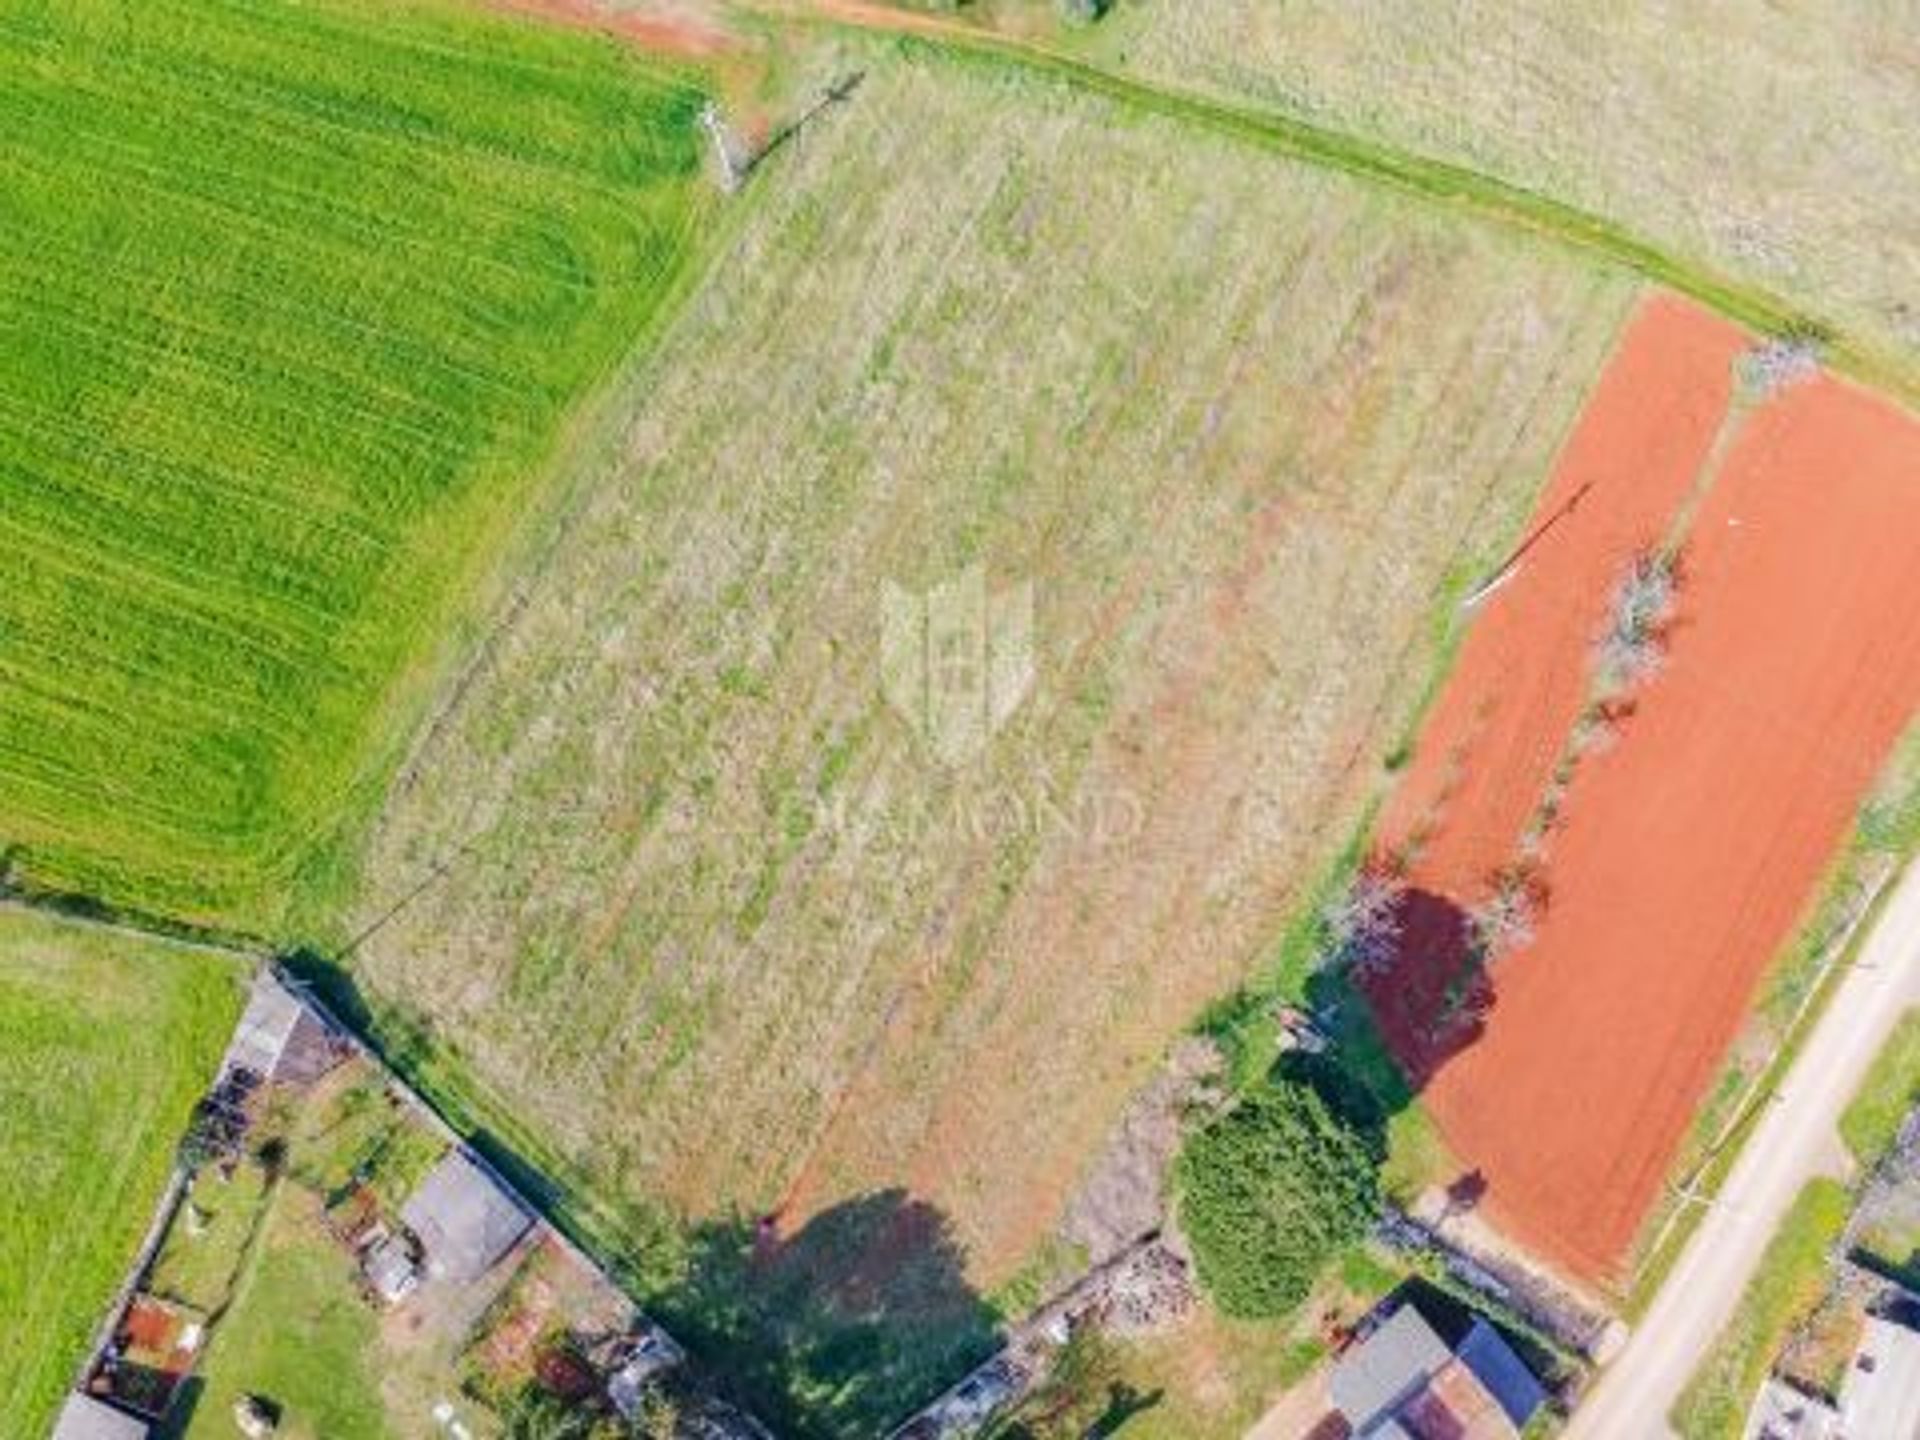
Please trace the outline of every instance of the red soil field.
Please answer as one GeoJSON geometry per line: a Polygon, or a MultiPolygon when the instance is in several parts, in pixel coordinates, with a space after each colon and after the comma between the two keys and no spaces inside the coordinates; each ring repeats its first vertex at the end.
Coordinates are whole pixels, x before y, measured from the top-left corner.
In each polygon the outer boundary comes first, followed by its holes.
{"type": "MultiPolygon", "coordinates": [[[[1920,532],[1920,424],[1881,401],[1824,378],[1787,389],[1747,418],[1688,536],[1679,609],[1664,669],[1642,687],[1614,745],[1582,759],[1544,856],[1550,897],[1532,944],[1494,963],[1491,1002],[1475,1042],[1437,1061],[1390,984],[1373,987],[1385,1030],[1410,1072],[1434,1070],[1425,1100],[1460,1161],[1486,1178],[1488,1214],[1517,1238],[1587,1279],[1612,1280],[1746,1011],[1758,979],[1805,911],[1885,756],[1920,702],[1920,612],[1910,543],[1920,532]]],[[[1405,825],[1444,795],[1441,820],[1415,868],[1414,884],[1470,905],[1491,865],[1508,858],[1582,697],[1588,653],[1618,566],[1650,513],[1609,527],[1615,542],[1594,541],[1586,586],[1513,583],[1488,602],[1422,742],[1423,755],[1392,814],[1405,825]],[[1468,755],[1450,792],[1430,772],[1450,751],[1468,755]]],[[[1726,393],[1731,332],[1672,302],[1656,302],[1636,322],[1563,458],[1562,468],[1601,463],[1611,435],[1624,465],[1645,474],[1657,453],[1703,452],[1701,410],[1726,393]],[[1687,431],[1652,444],[1656,410],[1687,431]],[[1666,343],[1677,363],[1663,369],[1644,349],[1666,343]]]]}
{"type": "Polygon", "coordinates": [[[1658,296],[1642,306],[1625,332],[1555,467],[1508,577],[1482,601],[1451,674],[1422,729],[1415,754],[1382,816],[1381,841],[1390,851],[1413,854],[1403,962],[1369,996],[1396,1055],[1417,1084],[1476,1033],[1470,1013],[1445,1036],[1429,1033],[1445,990],[1466,960],[1461,910],[1485,896],[1492,872],[1514,860],[1517,839],[1540,799],[1591,685],[1590,649],[1615,581],[1635,553],[1658,542],[1703,466],[1731,394],[1731,362],[1749,342],[1736,327],[1676,300],[1658,296]]]}

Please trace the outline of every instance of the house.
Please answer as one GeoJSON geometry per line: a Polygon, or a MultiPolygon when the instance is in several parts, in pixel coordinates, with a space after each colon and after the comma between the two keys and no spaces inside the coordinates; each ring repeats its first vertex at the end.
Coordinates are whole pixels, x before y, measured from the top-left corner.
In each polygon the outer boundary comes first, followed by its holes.
{"type": "Polygon", "coordinates": [[[1746,1440],[1904,1440],[1920,1440],[1920,1327],[1920,1313],[1909,1306],[1898,1306],[1883,1314],[1867,1316],[1851,1363],[1840,1384],[1836,1405],[1807,1394],[1779,1378],[1770,1378],[1762,1388],[1747,1419],[1746,1440]]]}
{"type": "Polygon", "coordinates": [[[1840,1412],[1843,1432],[1850,1436],[1883,1437],[1887,1440],[1920,1440],[1920,1331],[1902,1318],[1920,1322],[1920,1315],[1868,1316],[1854,1359],[1840,1388],[1840,1412]]]}
{"type": "Polygon", "coordinates": [[[1354,1436],[1398,1440],[1511,1440],[1546,1401],[1545,1391],[1494,1328],[1475,1317],[1457,1344],[1450,1347],[1413,1303],[1403,1303],[1336,1362],[1329,1383],[1331,1401],[1354,1436]]]}
{"type": "Polygon", "coordinates": [[[428,1275],[465,1284],[477,1280],[500,1261],[532,1226],[532,1219],[516,1200],[467,1152],[457,1147],[449,1151],[402,1208],[402,1220],[420,1240],[428,1275]]]}
{"type": "Polygon", "coordinates": [[[145,1423],[102,1401],[76,1391],[69,1395],[57,1419],[51,1440],[147,1440],[149,1428],[145,1423]]]}
{"type": "Polygon", "coordinates": [[[294,1084],[308,1084],[338,1063],[347,1051],[326,1023],[272,974],[263,972],[257,978],[224,1059],[223,1073],[247,1072],[261,1081],[281,1081],[294,1084]]]}

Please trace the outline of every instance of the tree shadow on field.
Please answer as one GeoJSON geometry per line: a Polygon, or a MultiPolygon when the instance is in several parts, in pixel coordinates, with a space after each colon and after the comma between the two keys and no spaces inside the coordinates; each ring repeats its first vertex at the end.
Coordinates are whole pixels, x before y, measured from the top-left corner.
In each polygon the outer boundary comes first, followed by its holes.
{"type": "MultiPolygon", "coordinates": [[[[1447,897],[1412,887],[1398,900],[1398,933],[1387,956],[1356,981],[1334,976],[1316,977],[1316,984],[1345,994],[1310,994],[1316,1009],[1328,1002],[1338,1011],[1366,1010],[1373,1030],[1372,1049],[1383,1051],[1401,1075],[1402,1104],[1428,1085],[1449,1060],[1477,1042],[1484,1033],[1487,1014],[1496,1002],[1493,987],[1466,911],[1447,897]]],[[[1366,1037],[1344,1036],[1362,1054],[1367,1048],[1366,1037]]]]}
{"type": "Polygon", "coordinates": [[[693,1352],[706,1383],[796,1440],[866,1440],[887,1430],[997,1349],[999,1315],[968,1284],[964,1254],[943,1211],[896,1188],[871,1192],[830,1207],[787,1236],[763,1220],[731,1214],[683,1228],[666,1213],[621,1210],[609,1234],[605,1206],[579,1206],[574,1187],[586,1183],[569,1169],[542,1170],[555,1159],[483,1126],[463,1090],[458,1059],[421,1016],[370,1000],[344,965],[312,949],[276,956],[277,967],[352,1032],[376,1045],[395,1072],[429,1095],[477,1153],[562,1227],[583,1226],[596,1237],[632,1293],[693,1352]]]}
{"type": "Polygon", "coordinates": [[[963,1256],[944,1213],[898,1188],[868,1193],[819,1213],[792,1236],[780,1237],[768,1222],[732,1217],[704,1222],[693,1232],[685,1282],[664,1302],[687,1339],[717,1361],[734,1396],[786,1435],[835,1439],[879,1435],[995,1349],[997,1315],[966,1282],[963,1256]]]}

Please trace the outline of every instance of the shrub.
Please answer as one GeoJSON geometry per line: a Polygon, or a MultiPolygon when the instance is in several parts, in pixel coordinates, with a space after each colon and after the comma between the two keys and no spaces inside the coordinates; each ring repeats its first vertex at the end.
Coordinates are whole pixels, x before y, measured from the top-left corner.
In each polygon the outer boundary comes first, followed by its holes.
{"type": "Polygon", "coordinates": [[[1537,918],[1544,902],[1544,886],[1535,871],[1523,865],[1506,867],[1495,874],[1490,894],[1468,914],[1468,925],[1473,944],[1480,960],[1491,963],[1529,945],[1535,937],[1537,918]]]}
{"type": "Polygon", "coordinates": [[[1175,1167],[1180,1223],[1193,1249],[1199,1278],[1220,1312],[1238,1318],[1282,1317],[1300,1306],[1329,1262],[1368,1230],[1379,1209],[1377,1161],[1373,1153],[1310,1086],[1292,1082],[1266,1083],[1189,1139],[1175,1167]]]}
{"type": "Polygon", "coordinates": [[[1121,1376],[1119,1351],[1097,1328],[1078,1325],[1054,1356],[1050,1369],[1006,1414],[993,1418],[980,1436],[980,1440],[1082,1440],[1085,1436],[1108,1433],[1102,1422],[1140,1407],[1141,1396],[1121,1376]]]}
{"type": "Polygon", "coordinates": [[[1677,579],[1673,558],[1663,554],[1643,553],[1632,561],[1615,588],[1605,632],[1600,639],[1597,663],[1601,693],[1617,694],[1630,690],[1652,676],[1662,661],[1667,629],[1671,619],[1677,579]]]}
{"type": "Polygon", "coordinates": [[[1363,975],[1388,967],[1397,952],[1402,933],[1406,886],[1398,872],[1387,863],[1375,860],[1363,864],[1348,883],[1324,907],[1321,915],[1326,935],[1325,963],[1363,975]]]}

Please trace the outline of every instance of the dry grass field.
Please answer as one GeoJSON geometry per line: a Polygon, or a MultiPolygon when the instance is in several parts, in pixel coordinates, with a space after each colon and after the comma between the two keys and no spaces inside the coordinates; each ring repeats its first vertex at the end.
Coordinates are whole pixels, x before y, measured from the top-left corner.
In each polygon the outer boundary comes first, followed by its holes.
{"type": "Polygon", "coordinates": [[[1539,7],[1456,0],[1417,5],[1315,1],[1279,6],[1236,0],[1125,0],[1091,43],[1110,60],[1158,81],[1250,99],[1488,173],[1604,215],[1675,254],[1768,289],[1829,320],[1862,349],[1893,353],[1909,375],[1920,358],[1920,253],[1909,239],[1920,227],[1920,151],[1907,140],[1920,125],[1920,40],[1900,6],[1659,5],[1621,8],[1584,0],[1539,7]]]}
{"type": "MultiPolygon", "coordinates": [[[[496,1114],[554,1145],[596,1195],[665,1204],[687,1219],[778,1211],[789,1235],[830,1207],[895,1186],[930,1206],[982,1290],[1006,1281],[1045,1238],[1125,1100],[1200,1007],[1259,961],[1300,883],[1352,830],[1436,670],[1454,597],[1509,545],[1630,299],[1623,280],[1425,208],[1016,75],[875,50],[862,88],[769,166],[740,200],[723,254],[627,397],[632,413],[398,779],[366,860],[357,973],[382,1009],[437,1036],[496,1114]],[[996,735],[921,728],[882,696],[883,612],[979,566],[987,600],[956,584],[933,607],[935,690],[974,660],[1016,704],[996,735]],[[1019,689],[1021,639],[1031,639],[1032,685],[1019,689]]],[[[892,1263],[884,1248],[848,1266],[846,1284],[892,1263]]]]}

